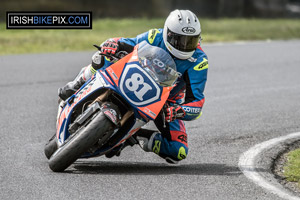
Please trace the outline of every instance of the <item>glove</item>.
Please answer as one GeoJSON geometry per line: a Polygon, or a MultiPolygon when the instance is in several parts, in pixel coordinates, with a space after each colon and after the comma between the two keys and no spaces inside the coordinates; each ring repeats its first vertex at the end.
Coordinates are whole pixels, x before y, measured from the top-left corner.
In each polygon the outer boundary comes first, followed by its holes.
{"type": "Polygon", "coordinates": [[[165,115],[165,119],[167,122],[171,122],[175,120],[176,119],[180,119],[184,117],[186,113],[185,112],[183,108],[181,106],[174,104],[175,105],[165,107],[164,110],[165,115]]]}
{"type": "Polygon", "coordinates": [[[101,45],[101,49],[102,53],[114,56],[117,53],[119,49],[119,47],[118,43],[112,40],[108,40],[106,41],[101,45]]]}

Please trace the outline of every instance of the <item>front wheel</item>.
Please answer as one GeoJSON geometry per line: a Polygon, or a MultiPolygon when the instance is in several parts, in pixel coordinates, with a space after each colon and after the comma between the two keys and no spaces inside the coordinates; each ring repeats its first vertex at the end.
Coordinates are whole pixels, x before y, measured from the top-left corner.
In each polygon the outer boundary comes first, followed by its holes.
{"type": "Polygon", "coordinates": [[[57,172],[62,172],[74,162],[82,155],[90,149],[95,143],[100,142],[105,142],[103,140],[107,140],[112,133],[113,123],[101,112],[96,113],[93,119],[87,124],[80,128],[73,134],[67,140],[51,157],[49,161],[49,166],[52,171],[57,172]]]}
{"type": "Polygon", "coordinates": [[[44,148],[44,152],[46,157],[49,159],[56,150],[58,149],[56,141],[56,134],[54,134],[47,143],[44,148]]]}

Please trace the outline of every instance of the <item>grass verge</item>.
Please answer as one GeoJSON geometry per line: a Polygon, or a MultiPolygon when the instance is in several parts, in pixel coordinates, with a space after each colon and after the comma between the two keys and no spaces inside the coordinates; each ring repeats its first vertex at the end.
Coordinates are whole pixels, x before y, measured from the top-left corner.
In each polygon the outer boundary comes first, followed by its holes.
{"type": "MultiPolygon", "coordinates": [[[[99,44],[106,39],[112,37],[134,37],[138,34],[147,31],[152,28],[159,28],[164,26],[164,19],[98,19],[93,21],[93,30],[5,30],[5,23],[0,23],[0,55],[10,54],[31,53],[54,52],[72,51],[93,50],[92,44],[99,44]]],[[[280,39],[284,40],[289,39],[300,38],[300,25],[299,20],[295,19],[210,19],[201,19],[203,42],[226,42],[244,40],[264,40],[269,39],[273,40],[280,39]]]]}
{"type": "Polygon", "coordinates": [[[289,152],[287,156],[287,163],[286,161],[284,168],[283,166],[284,171],[284,175],[288,181],[293,182],[298,182],[298,186],[300,187],[300,149],[296,149],[296,150],[289,152]]]}

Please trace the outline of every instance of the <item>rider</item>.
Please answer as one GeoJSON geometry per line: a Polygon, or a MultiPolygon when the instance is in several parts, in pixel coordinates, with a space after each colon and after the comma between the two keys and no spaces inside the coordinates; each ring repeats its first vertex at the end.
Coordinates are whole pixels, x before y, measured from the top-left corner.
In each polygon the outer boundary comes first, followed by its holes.
{"type": "MultiPolygon", "coordinates": [[[[59,96],[64,100],[70,96],[78,89],[94,74],[97,69],[111,65],[114,62],[99,54],[100,52],[111,55],[116,55],[120,52],[132,52],[135,45],[143,41],[147,41],[150,45],[157,46],[167,51],[174,59],[178,71],[180,75],[175,86],[171,92],[168,101],[167,107],[164,108],[165,115],[161,115],[156,118],[155,123],[160,132],[143,129],[138,130],[136,138],[144,151],[156,153],[170,163],[176,163],[181,160],[186,158],[188,151],[187,133],[183,122],[198,119],[202,113],[202,109],[205,99],[203,93],[207,77],[208,63],[207,57],[200,46],[201,38],[201,30],[200,23],[195,14],[188,10],[175,10],[169,14],[165,22],[163,29],[152,29],[133,38],[112,38],[107,40],[101,44],[101,51],[96,52],[92,58],[92,64],[82,69],[74,81],[70,82],[64,87],[59,89],[59,96]],[[162,120],[164,116],[166,123],[162,120]]],[[[119,154],[121,149],[117,149],[113,155],[106,155],[109,157],[119,154]]]]}

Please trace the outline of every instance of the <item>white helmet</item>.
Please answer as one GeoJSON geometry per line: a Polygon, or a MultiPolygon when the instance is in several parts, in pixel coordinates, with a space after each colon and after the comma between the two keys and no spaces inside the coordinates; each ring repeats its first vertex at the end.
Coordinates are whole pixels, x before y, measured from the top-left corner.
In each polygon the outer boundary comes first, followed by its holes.
{"type": "Polygon", "coordinates": [[[164,43],[173,56],[180,59],[187,59],[191,57],[196,49],[200,38],[201,30],[200,23],[198,19],[195,14],[188,10],[176,10],[171,12],[166,20],[164,25],[163,38],[164,43]]]}

